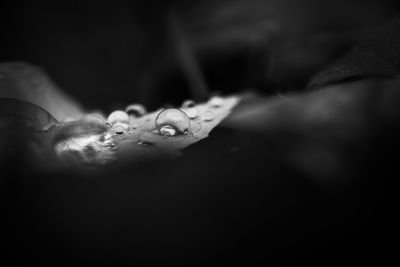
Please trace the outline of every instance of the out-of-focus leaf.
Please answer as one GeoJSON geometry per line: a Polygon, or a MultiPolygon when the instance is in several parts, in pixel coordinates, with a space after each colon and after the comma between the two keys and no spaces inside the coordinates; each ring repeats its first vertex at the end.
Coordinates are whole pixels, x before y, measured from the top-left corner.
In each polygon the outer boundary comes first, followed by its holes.
{"type": "Polygon", "coordinates": [[[33,104],[27,102],[14,99],[0,98],[0,129],[7,130],[8,125],[17,125],[21,127],[32,129],[36,131],[41,131],[46,130],[53,125],[57,124],[56,119],[48,112],[42,108],[33,104]]]}
{"type": "Polygon", "coordinates": [[[46,73],[39,68],[35,66],[24,63],[16,62],[11,63],[0,63],[0,97],[11,98],[21,100],[35,104],[45,109],[58,120],[62,120],[68,117],[80,117],[83,113],[82,108],[75,101],[60,90],[51,80],[46,73]]]}

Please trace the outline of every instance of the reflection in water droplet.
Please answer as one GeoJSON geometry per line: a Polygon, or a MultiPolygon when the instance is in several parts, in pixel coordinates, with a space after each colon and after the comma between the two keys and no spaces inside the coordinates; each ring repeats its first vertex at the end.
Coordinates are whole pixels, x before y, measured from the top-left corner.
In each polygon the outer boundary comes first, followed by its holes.
{"type": "Polygon", "coordinates": [[[207,111],[203,113],[201,117],[202,117],[203,121],[212,121],[215,117],[214,113],[210,111],[207,111]]]}
{"type": "Polygon", "coordinates": [[[172,132],[168,129],[172,127],[175,131],[175,135],[180,134],[184,134],[188,133],[191,129],[190,128],[190,121],[186,113],[181,110],[177,109],[165,109],[158,114],[155,121],[155,125],[160,134],[163,135],[168,132],[170,133],[172,132]],[[165,127],[163,126],[168,126],[167,131],[163,131],[161,130],[165,127]]]}
{"type": "Polygon", "coordinates": [[[111,129],[113,132],[119,135],[123,134],[128,129],[128,125],[126,124],[117,123],[113,125],[111,129]]]}
{"type": "Polygon", "coordinates": [[[178,134],[177,130],[173,127],[170,125],[166,125],[162,126],[159,130],[160,134],[164,136],[174,136],[178,134]]]}
{"type": "Polygon", "coordinates": [[[129,116],[139,118],[137,117],[141,117],[147,113],[146,109],[143,105],[139,104],[132,104],[128,106],[127,106],[125,110],[125,111],[129,116]]]}
{"type": "Polygon", "coordinates": [[[218,96],[215,96],[211,98],[208,103],[209,103],[210,106],[214,108],[217,108],[222,106],[224,102],[224,99],[218,96]]]}
{"type": "Polygon", "coordinates": [[[191,108],[195,106],[195,102],[191,100],[187,100],[183,102],[181,107],[184,109],[186,109],[191,108]]]}

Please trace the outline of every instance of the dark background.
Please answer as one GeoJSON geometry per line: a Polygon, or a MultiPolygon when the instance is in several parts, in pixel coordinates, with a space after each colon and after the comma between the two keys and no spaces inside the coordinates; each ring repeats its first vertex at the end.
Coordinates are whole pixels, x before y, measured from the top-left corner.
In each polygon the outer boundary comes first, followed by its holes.
{"type": "MultiPolygon", "coordinates": [[[[115,265],[183,263],[190,264],[245,264],[261,262],[265,264],[303,263],[332,264],[382,262],[398,259],[398,215],[398,127],[393,126],[398,116],[394,116],[384,128],[370,127],[371,132],[359,139],[343,140],[328,131],[327,138],[319,136],[320,129],[304,128],[302,133],[288,122],[287,131],[275,131],[262,134],[219,127],[212,132],[210,137],[184,150],[185,157],[172,161],[156,161],[141,165],[129,165],[99,167],[97,171],[82,172],[71,168],[48,171],[37,169],[24,154],[23,139],[18,132],[10,132],[10,139],[20,143],[18,151],[2,151],[1,173],[2,229],[2,261],[19,264],[36,263],[56,265],[97,264],[115,265]],[[339,150],[342,159],[352,167],[340,172],[328,172],[329,180],[319,180],[293,166],[289,154],[319,145],[339,150]]],[[[102,1],[12,2],[2,5],[0,11],[1,32],[0,61],[23,61],[43,67],[61,88],[73,96],[86,108],[110,111],[134,101],[153,108],[168,102],[178,104],[193,94],[187,74],[187,66],[179,56],[182,35],[200,66],[209,92],[233,93],[252,87],[265,95],[304,90],[312,77],[344,55],[365,34],[363,30],[393,21],[398,14],[398,5],[393,1],[238,1],[102,1]],[[180,21],[181,33],[178,39],[171,24],[171,16],[180,21]]]]}
{"type": "Polygon", "coordinates": [[[399,5],[394,1],[317,0],[295,1],[260,0],[250,1],[241,0],[205,1],[148,1],[47,1],[43,2],[21,1],[8,1],[2,4],[0,11],[0,21],[2,28],[0,47],[0,61],[23,61],[40,66],[47,71],[59,86],[78,100],[84,107],[109,112],[133,102],[139,102],[152,109],[166,103],[180,104],[183,99],[194,97],[189,88],[188,80],[184,70],[189,68],[179,60],[179,42],[174,34],[170,21],[171,16],[178,21],[181,34],[190,48],[203,76],[204,82],[209,92],[230,93],[249,88],[257,88],[266,94],[302,88],[313,74],[339,56],[357,40],[357,32],[364,28],[390,21],[397,15],[399,5]]]}

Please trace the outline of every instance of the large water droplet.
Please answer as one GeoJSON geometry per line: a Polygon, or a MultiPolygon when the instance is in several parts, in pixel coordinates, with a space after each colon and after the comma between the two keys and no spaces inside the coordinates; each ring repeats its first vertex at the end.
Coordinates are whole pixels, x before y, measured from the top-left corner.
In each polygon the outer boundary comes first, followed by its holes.
{"type": "Polygon", "coordinates": [[[203,121],[212,121],[215,117],[214,113],[210,111],[206,111],[202,114],[201,118],[202,116],[203,121]]]}
{"type": "Polygon", "coordinates": [[[125,111],[129,116],[136,117],[136,118],[141,117],[147,113],[146,109],[143,105],[139,104],[132,104],[128,106],[127,106],[125,110],[125,111]]]}
{"type": "Polygon", "coordinates": [[[155,125],[160,134],[163,135],[167,133],[171,133],[173,132],[169,130],[167,131],[166,132],[164,127],[167,126],[169,127],[167,129],[171,128],[175,129],[175,133],[174,135],[170,135],[168,136],[172,136],[180,134],[186,134],[190,132],[190,121],[186,113],[181,110],[177,109],[165,109],[158,114],[155,121],[155,125]]]}
{"type": "Polygon", "coordinates": [[[127,131],[129,127],[129,123],[130,119],[128,114],[123,111],[118,110],[113,112],[108,116],[107,123],[111,125],[111,130],[117,134],[122,134],[127,131]]]}

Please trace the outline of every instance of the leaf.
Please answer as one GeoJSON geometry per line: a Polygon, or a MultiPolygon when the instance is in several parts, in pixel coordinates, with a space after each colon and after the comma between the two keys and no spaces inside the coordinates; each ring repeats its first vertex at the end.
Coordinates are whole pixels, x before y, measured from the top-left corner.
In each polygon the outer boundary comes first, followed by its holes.
{"type": "Polygon", "coordinates": [[[155,125],[156,116],[163,110],[161,109],[150,113],[138,118],[131,118],[128,129],[125,133],[120,135],[114,132],[110,126],[103,131],[97,131],[102,128],[99,121],[100,127],[96,127],[97,123],[91,124],[83,119],[78,121],[66,123],[61,123],[51,131],[49,139],[56,140],[51,142],[55,145],[57,155],[64,159],[69,160],[74,157],[76,162],[80,162],[92,164],[102,164],[114,161],[123,162],[142,162],[150,159],[169,158],[174,158],[182,155],[181,150],[207,137],[210,132],[230,113],[232,108],[238,103],[239,98],[235,96],[225,97],[227,98],[218,97],[219,105],[215,106],[211,102],[199,104],[191,108],[196,110],[197,116],[190,120],[191,128],[190,134],[181,134],[174,136],[164,136],[157,132],[155,125]]]}

